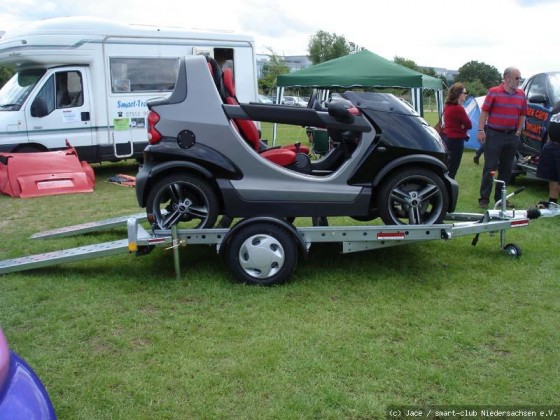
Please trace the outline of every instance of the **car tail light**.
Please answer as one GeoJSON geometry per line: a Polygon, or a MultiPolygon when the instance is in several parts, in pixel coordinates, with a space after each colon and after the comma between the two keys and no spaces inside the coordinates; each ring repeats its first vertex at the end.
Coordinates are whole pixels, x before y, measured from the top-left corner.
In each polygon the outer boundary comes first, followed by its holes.
{"type": "Polygon", "coordinates": [[[161,139],[162,137],[160,133],[156,130],[155,126],[160,119],[159,115],[154,111],[150,111],[148,114],[148,140],[150,144],[154,144],[158,143],[161,139]]]}

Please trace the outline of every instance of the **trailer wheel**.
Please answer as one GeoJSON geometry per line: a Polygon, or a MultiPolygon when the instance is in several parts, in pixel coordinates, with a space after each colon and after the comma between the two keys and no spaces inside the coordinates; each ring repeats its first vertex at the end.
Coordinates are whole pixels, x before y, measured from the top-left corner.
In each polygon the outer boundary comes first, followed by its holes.
{"type": "Polygon", "coordinates": [[[505,245],[504,249],[503,250],[506,254],[507,255],[512,257],[517,258],[521,257],[522,253],[521,248],[517,245],[513,243],[512,243],[505,245]]]}
{"type": "Polygon", "coordinates": [[[235,278],[242,283],[254,285],[269,286],[283,284],[289,280],[297,264],[298,252],[295,241],[291,234],[281,227],[270,223],[262,223],[248,224],[234,233],[225,250],[225,259],[235,278]]]}
{"type": "Polygon", "coordinates": [[[380,216],[384,223],[388,225],[400,225],[437,224],[442,222],[446,215],[449,204],[448,192],[440,176],[436,173],[427,169],[417,167],[400,169],[383,182],[377,197],[377,205],[380,216]]]}
{"type": "Polygon", "coordinates": [[[206,181],[194,176],[179,174],[173,174],[158,181],[150,191],[148,195],[146,210],[148,215],[153,214],[154,222],[160,229],[169,229],[180,222],[180,228],[213,228],[219,214],[219,204],[216,194],[211,186],[206,181]]]}

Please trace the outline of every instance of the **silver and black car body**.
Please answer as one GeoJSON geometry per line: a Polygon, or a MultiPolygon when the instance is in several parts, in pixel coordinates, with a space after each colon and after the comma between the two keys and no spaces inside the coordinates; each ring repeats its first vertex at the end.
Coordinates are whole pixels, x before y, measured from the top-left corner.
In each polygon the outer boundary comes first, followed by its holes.
{"type": "Polygon", "coordinates": [[[307,108],[260,104],[225,104],[204,57],[182,58],[176,87],[170,96],[148,101],[150,145],[145,149],[143,163],[137,176],[136,191],[139,204],[147,209],[148,218],[161,228],[169,228],[178,223],[195,227],[212,227],[220,215],[247,218],[257,216],[288,218],[307,216],[349,216],[359,220],[368,221],[380,216],[386,224],[427,224],[440,223],[448,212],[454,211],[458,194],[458,185],[447,174],[445,147],[437,134],[422,118],[393,95],[379,93],[347,92],[342,95],[345,100],[334,102],[325,109],[318,107],[312,97],[307,108]],[[291,159],[273,160],[274,150],[256,151],[246,140],[239,129],[240,122],[248,120],[324,128],[336,145],[327,155],[314,162],[297,148],[291,159]]]}

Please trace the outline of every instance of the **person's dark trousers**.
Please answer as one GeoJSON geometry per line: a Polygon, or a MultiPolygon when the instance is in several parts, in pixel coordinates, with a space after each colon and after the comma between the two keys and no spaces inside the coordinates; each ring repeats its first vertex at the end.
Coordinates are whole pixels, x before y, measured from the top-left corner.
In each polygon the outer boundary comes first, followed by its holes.
{"type": "Polygon", "coordinates": [[[479,157],[483,154],[484,148],[484,146],[480,146],[475,153],[475,156],[479,157]]]}
{"type": "MultiPolygon", "coordinates": [[[[519,140],[517,136],[513,133],[507,134],[490,129],[486,129],[486,140],[484,146],[484,165],[482,175],[480,190],[480,199],[489,200],[493,185],[493,178],[490,172],[498,170],[498,179],[503,181],[507,184],[510,180],[516,151],[519,140]]],[[[494,192],[494,201],[501,199],[501,185],[497,185],[494,192]]]]}
{"type": "Polygon", "coordinates": [[[462,155],[464,150],[464,139],[451,139],[444,137],[443,139],[448,151],[448,164],[449,176],[454,179],[456,175],[461,162],[462,155]]]}

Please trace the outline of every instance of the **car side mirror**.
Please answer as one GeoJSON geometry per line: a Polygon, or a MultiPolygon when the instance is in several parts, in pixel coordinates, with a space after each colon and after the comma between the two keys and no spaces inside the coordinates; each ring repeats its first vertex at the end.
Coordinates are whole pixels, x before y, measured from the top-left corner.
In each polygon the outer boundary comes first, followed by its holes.
{"type": "Polygon", "coordinates": [[[37,97],[33,102],[30,110],[31,116],[41,118],[49,114],[48,109],[45,99],[41,97],[37,97]]]}
{"type": "Polygon", "coordinates": [[[530,103],[543,104],[547,103],[547,98],[545,95],[541,94],[535,94],[537,95],[533,95],[528,98],[528,102],[530,103]]]}

